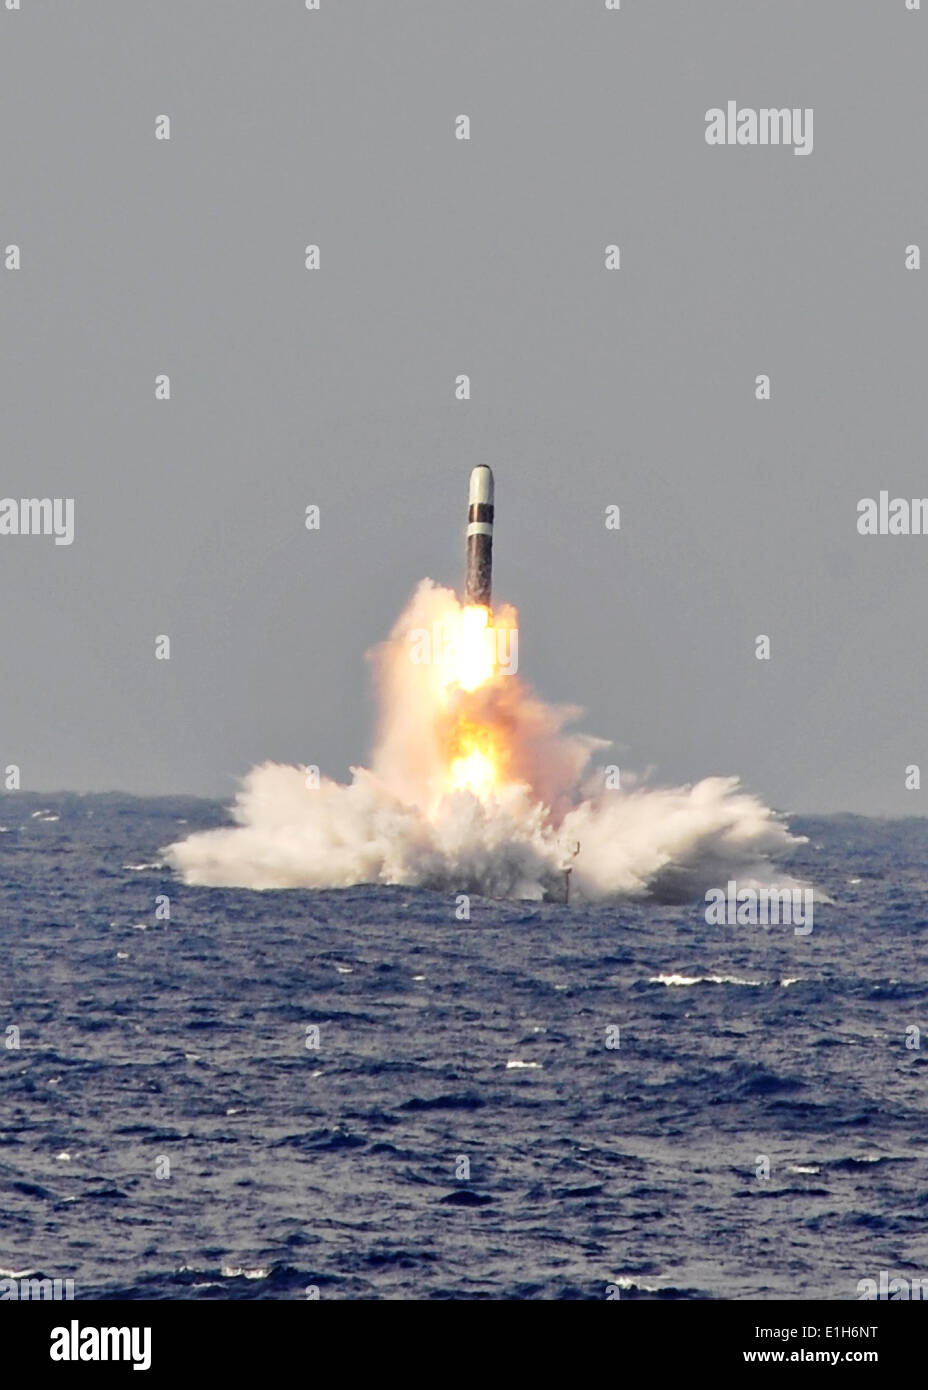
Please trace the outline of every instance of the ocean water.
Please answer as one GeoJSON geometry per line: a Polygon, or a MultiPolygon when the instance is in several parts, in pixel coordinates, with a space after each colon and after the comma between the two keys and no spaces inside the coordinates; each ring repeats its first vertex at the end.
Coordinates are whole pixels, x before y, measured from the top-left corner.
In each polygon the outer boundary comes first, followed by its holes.
{"type": "Polygon", "coordinates": [[[706,926],[702,901],[683,906],[631,903],[596,908],[472,899],[470,921],[456,920],[454,895],[404,888],[255,892],[184,887],[158,864],[158,849],[186,831],[224,823],[224,808],[204,800],[16,794],[0,797],[0,1025],[7,1032],[0,1073],[0,1268],[74,1279],[77,1298],[345,1298],[603,1298],[611,1284],[626,1298],[856,1298],[857,1280],[892,1274],[928,1276],[928,1046],[906,1047],[907,1028],[928,1029],[928,820],[794,819],[792,828],[809,837],[789,866],[828,892],[808,937],[784,927],[706,926]],[[156,918],[157,895],[170,896],[170,921],[156,918]],[[770,1178],[755,1175],[760,1155],[769,1158],[770,1178]],[[606,1047],[607,1029],[619,1027],[619,1048],[606,1047]],[[318,1048],[306,1046],[308,1025],[319,1028],[318,1048]]]}

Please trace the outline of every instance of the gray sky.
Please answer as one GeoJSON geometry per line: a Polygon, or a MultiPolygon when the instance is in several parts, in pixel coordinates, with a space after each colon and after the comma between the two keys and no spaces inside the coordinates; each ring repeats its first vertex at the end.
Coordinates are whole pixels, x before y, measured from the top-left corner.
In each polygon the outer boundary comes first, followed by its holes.
{"type": "Polygon", "coordinates": [[[927,537],[858,537],[855,510],[861,496],[925,496],[925,272],[904,271],[906,244],[928,245],[928,191],[923,177],[928,13],[907,13],[903,0],[628,0],[613,14],[598,0],[324,0],[317,14],[297,0],[23,0],[20,13],[0,11],[0,246],[21,245],[23,270],[0,272],[0,495],[75,497],[76,542],[0,536],[0,764],[19,763],[25,787],[231,794],[236,776],[263,758],[315,763],[339,778],[368,755],[374,717],[364,651],[385,634],[420,576],[461,585],[468,470],[483,461],[496,470],[496,593],[521,609],[520,671],[545,697],[586,706],[585,729],[617,740],[616,761],[670,783],[735,771],[768,802],[787,809],[922,813],[924,793],[904,790],[904,766],[928,763],[924,718],[927,537]],[[731,98],[746,106],[813,107],[815,151],[707,146],[704,113],[731,98]],[[155,403],[153,378],[170,373],[172,401],[155,403]],[[621,245],[622,270],[604,270],[604,246],[621,245]],[[756,374],[772,376],[772,400],[754,400],[756,374]],[[471,375],[473,399],[455,401],[454,377],[471,375]],[[303,529],[306,504],[321,505],[321,531],[303,529]],[[304,270],[303,247],[321,245],[321,270],[304,270]],[[472,118],[470,143],[453,139],[458,113],[472,118]],[[171,635],[172,660],[153,659],[158,633],[171,635]],[[154,140],[156,115],[172,117],[171,141],[154,140]],[[605,530],[604,508],[619,503],[622,531],[605,530]],[[772,637],[772,660],[754,659],[758,633],[772,637]]]}

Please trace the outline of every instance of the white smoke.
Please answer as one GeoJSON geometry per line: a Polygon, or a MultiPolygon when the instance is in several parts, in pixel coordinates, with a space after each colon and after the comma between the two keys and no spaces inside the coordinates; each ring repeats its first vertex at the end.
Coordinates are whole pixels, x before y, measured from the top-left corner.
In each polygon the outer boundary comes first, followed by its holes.
{"type": "MultiPolygon", "coordinates": [[[[305,768],[266,763],[245,776],[232,810],[237,825],[195,834],[165,850],[168,861],[191,884],[262,889],[297,887],[333,888],[365,883],[413,885],[497,897],[540,899],[564,895],[564,867],[571,866],[570,899],[590,901],[649,896],[681,902],[736,877],[740,886],[772,883],[772,861],[797,844],[780,817],[739,787],[735,777],[711,777],[689,787],[657,789],[607,789],[603,773],[591,770],[591,758],[608,743],[564,730],[580,710],[546,705],[514,674],[496,676],[472,692],[449,687],[440,661],[418,663],[410,658],[410,633],[433,633],[458,621],[462,608],[453,592],[423,580],[387,641],[372,653],[383,711],[371,769],[354,768],[349,786],[324,778],[309,786],[305,768]],[[461,727],[485,731],[495,751],[498,776],[491,791],[449,790],[449,768],[461,727]]],[[[502,609],[493,614],[497,626],[515,626],[515,613],[502,609]]],[[[793,884],[780,873],[775,882],[782,887],[793,884]]]]}

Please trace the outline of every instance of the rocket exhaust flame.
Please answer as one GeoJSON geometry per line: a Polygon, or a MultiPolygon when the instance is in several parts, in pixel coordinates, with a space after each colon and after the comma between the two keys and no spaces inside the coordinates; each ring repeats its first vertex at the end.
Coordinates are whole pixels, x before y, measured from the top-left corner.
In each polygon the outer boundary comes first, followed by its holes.
{"type": "MultiPolygon", "coordinates": [[[[781,818],[738,787],[737,778],[709,778],[691,787],[644,789],[623,771],[621,791],[590,763],[606,742],[564,730],[581,711],[546,705],[515,675],[515,664],[498,658],[517,633],[517,614],[505,604],[491,610],[494,485],[491,469],[480,465],[471,472],[464,604],[450,591],[423,580],[387,640],[372,653],[382,711],[371,769],[354,768],[349,786],[308,777],[304,768],[265,763],[245,776],[233,808],[234,826],[198,833],[165,849],[167,860],[191,884],[256,888],[339,887],[362,883],[393,883],[511,898],[565,900],[565,844],[582,846],[570,859],[569,897],[575,902],[651,896],[681,902],[733,877],[745,884],[770,882],[772,859],[795,845],[781,818]],[[423,640],[444,633],[448,641],[423,640]]],[[[793,882],[779,872],[776,882],[783,888],[793,882]]]]}

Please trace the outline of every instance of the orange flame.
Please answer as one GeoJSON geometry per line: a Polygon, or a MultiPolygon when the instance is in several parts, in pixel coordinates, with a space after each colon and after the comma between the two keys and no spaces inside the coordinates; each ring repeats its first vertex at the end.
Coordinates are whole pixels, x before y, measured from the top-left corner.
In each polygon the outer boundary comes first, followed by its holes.
{"type": "MultiPolygon", "coordinates": [[[[469,606],[460,610],[456,617],[452,634],[450,660],[446,666],[444,683],[446,698],[457,690],[470,695],[495,677],[496,670],[496,633],[491,623],[490,610],[482,606],[469,606]]],[[[499,754],[494,742],[494,730],[480,725],[467,716],[466,706],[456,716],[449,734],[448,790],[467,789],[482,800],[491,791],[499,780],[499,754]]]]}

